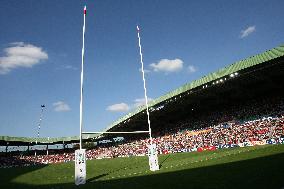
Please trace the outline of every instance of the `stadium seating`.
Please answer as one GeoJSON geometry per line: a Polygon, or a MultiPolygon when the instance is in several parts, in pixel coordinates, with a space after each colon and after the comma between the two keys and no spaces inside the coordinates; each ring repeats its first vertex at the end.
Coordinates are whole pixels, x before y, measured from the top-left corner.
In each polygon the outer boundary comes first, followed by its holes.
{"type": "MultiPolygon", "coordinates": [[[[228,108],[224,112],[220,111],[198,116],[199,118],[190,119],[172,128],[167,128],[162,132],[156,132],[153,141],[157,144],[158,152],[161,154],[186,152],[210,150],[215,150],[221,148],[240,147],[256,145],[274,144],[279,143],[284,143],[284,104],[282,98],[265,98],[252,101],[248,104],[242,104],[228,108]]],[[[121,144],[115,144],[111,146],[98,146],[93,149],[87,150],[87,159],[95,159],[121,157],[138,156],[142,156],[147,155],[147,146],[149,138],[127,141],[121,144]]],[[[32,156],[28,155],[18,156],[0,157],[0,167],[22,166],[26,166],[38,164],[59,163],[63,162],[74,161],[74,152],[66,152],[47,155],[42,155],[32,156]]]]}

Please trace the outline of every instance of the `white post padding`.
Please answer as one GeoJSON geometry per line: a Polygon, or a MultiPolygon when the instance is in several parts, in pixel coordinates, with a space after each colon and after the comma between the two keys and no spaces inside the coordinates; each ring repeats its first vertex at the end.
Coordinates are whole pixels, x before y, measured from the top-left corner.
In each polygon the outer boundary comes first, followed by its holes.
{"type": "Polygon", "coordinates": [[[86,153],[85,149],[80,149],[75,151],[75,184],[78,185],[85,184],[86,182],[86,153]]]}
{"type": "Polygon", "coordinates": [[[153,144],[148,145],[148,149],[149,163],[150,169],[151,171],[155,171],[159,170],[159,166],[158,161],[157,151],[156,144],[151,143],[153,144]]]}

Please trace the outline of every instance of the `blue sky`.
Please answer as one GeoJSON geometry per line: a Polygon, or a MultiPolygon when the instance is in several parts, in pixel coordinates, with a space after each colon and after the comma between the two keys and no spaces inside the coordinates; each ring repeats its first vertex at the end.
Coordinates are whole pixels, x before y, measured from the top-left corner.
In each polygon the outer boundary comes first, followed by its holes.
{"type": "Polygon", "coordinates": [[[40,136],[45,137],[71,136],[78,135],[79,131],[80,71],[81,62],[83,7],[87,5],[85,45],[84,110],[84,131],[99,131],[130,111],[143,101],[143,85],[140,67],[136,24],[140,25],[145,68],[147,70],[146,79],[149,97],[154,99],[182,85],[234,62],[274,47],[283,44],[284,25],[283,14],[284,1],[267,0],[233,1],[194,1],[144,0],[136,1],[132,0],[62,1],[27,1],[11,1],[1,1],[0,8],[0,135],[36,137],[41,103],[46,105],[40,136]]]}

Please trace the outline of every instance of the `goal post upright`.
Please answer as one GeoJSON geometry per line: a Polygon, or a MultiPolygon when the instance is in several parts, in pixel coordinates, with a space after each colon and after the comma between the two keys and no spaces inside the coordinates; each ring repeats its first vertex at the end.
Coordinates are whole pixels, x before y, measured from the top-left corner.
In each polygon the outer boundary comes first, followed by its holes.
{"type": "Polygon", "coordinates": [[[80,95],[80,149],[82,149],[82,126],[83,120],[82,118],[83,114],[82,116],[83,110],[83,84],[84,68],[84,53],[85,37],[85,28],[86,12],[86,5],[84,8],[84,15],[83,28],[83,32],[82,32],[83,34],[82,39],[83,37],[82,44],[82,49],[81,66],[81,78],[80,95]]]}
{"type": "Polygon", "coordinates": [[[138,25],[137,26],[137,33],[139,49],[140,59],[142,75],[144,91],[145,102],[146,106],[147,118],[149,133],[150,145],[148,145],[148,153],[150,170],[152,171],[156,171],[159,170],[159,167],[157,153],[156,144],[153,144],[152,134],[150,121],[149,108],[148,101],[146,84],[144,68],[143,57],[141,43],[140,33],[140,29],[138,25]]]}
{"type": "Polygon", "coordinates": [[[84,14],[83,27],[82,46],[81,69],[80,96],[80,133],[79,137],[80,143],[80,149],[75,151],[75,184],[78,185],[85,184],[86,182],[86,154],[85,149],[82,149],[82,136],[83,112],[83,88],[84,60],[84,55],[85,35],[85,26],[86,14],[87,10],[85,5],[84,7],[84,14]]]}
{"type": "Polygon", "coordinates": [[[149,111],[148,101],[147,92],[145,76],[144,68],[143,57],[141,43],[140,33],[140,29],[138,25],[137,26],[137,33],[138,39],[139,51],[140,57],[141,69],[143,82],[144,92],[145,103],[146,105],[147,118],[149,133],[150,143],[152,146],[152,136],[151,127],[149,111]]]}

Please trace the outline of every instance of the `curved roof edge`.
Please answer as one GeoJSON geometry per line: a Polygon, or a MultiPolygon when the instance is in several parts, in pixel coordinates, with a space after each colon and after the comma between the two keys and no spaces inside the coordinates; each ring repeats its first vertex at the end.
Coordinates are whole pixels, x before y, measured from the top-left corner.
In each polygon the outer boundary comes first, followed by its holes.
{"type": "MultiPolygon", "coordinates": [[[[160,97],[155,99],[149,103],[149,108],[159,104],[164,101],[169,100],[169,99],[187,91],[203,85],[215,80],[247,68],[266,62],[279,57],[284,56],[284,44],[279,46],[248,58],[234,63],[209,74],[201,78],[188,83],[174,90],[169,92],[166,94],[160,97]]],[[[131,117],[146,110],[146,106],[144,105],[139,107],[135,110],[120,118],[107,127],[104,131],[106,131],[123,122],[127,120],[131,117]]]]}
{"type": "MultiPolygon", "coordinates": [[[[50,144],[55,143],[53,144],[60,143],[65,143],[79,141],[79,136],[64,137],[48,138],[40,138],[22,137],[4,136],[0,136],[0,141],[10,142],[14,142],[31,143],[36,143],[36,140],[38,144],[44,144],[42,143],[48,144],[50,144]]],[[[90,139],[98,136],[98,134],[91,134],[83,136],[83,139],[90,139]]]]}

